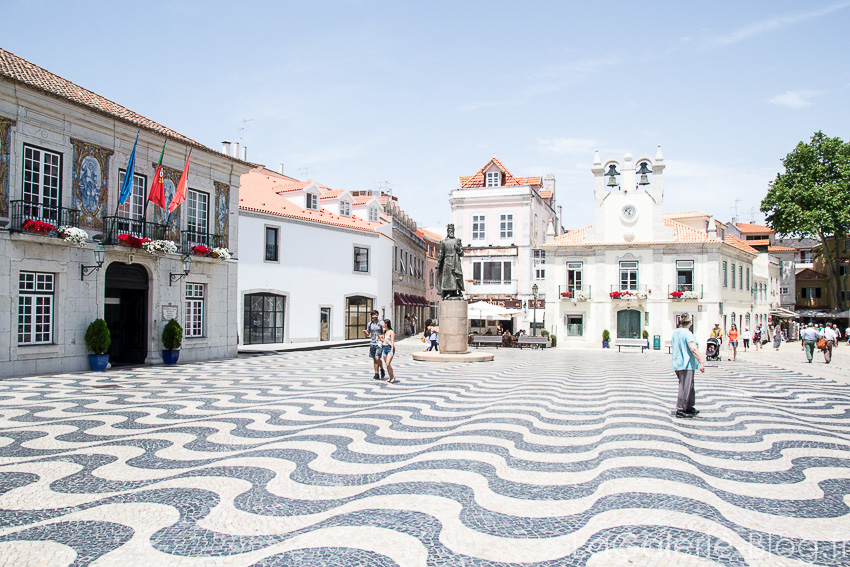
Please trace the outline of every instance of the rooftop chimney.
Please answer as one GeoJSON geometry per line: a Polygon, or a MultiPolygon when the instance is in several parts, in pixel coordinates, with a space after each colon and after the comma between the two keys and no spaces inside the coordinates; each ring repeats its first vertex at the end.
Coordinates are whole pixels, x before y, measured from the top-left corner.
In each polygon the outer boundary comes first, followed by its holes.
{"type": "Polygon", "coordinates": [[[247,161],[247,146],[243,146],[242,148],[242,152],[241,157],[242,161],[247,161]]]}
{"type": "Polygon", "coordinates": [[[233,145],[233,152],[231,157],[237,158],[238,160],[240,153],[240,146],[239,142],[234,142],[233,145]]]}
{"type": "Polygon", "coordinates": [[[284,175],[284,163],[280,162],[282,163],[279,163],[279,173],[282,175],[284,175]]]}
{"type": "Polygon", "coordinates": [[[222,147],[221,152],[229,156],[231,153],[231,142],[226,140],[222,142],[222,147]]]}

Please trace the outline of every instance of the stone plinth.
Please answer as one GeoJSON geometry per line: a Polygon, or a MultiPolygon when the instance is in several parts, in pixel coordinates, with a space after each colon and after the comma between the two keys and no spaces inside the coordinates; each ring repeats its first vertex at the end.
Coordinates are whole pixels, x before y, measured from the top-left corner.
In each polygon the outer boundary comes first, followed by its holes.
{"type": "Polygon", "coordinates": [[[436,362],[446,362],[450,363],[463,362],[482,362],[494,360],[494,353],[482,352],[475,350],[462,354],[446,354],[439,352],[417,352],[412,354],[412,358],[417,361],[436,362]]]}
{"type": "Polygon", "coordinates": [[[439,334],[440,354],[463,354],[467,353],[468,331],[468,313],[467,300],[440,300],[439,334]]]}

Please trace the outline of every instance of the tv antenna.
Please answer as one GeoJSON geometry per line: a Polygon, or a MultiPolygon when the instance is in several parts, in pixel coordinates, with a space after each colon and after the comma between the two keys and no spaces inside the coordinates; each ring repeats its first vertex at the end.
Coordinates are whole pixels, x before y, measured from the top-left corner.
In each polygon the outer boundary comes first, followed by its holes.
{"type": "Polygon", "coordinates": [[[299,170],[304,178],[305,182],[309,177],[309,173],[314,169],[311,167],[305,167],[303,168],[299,168],[299,170]]]}
{"type": "Polygon", "coordinates": [[[247,122],[253,121],[253,119],[242,119],[240,127],[238,129],[239,132],[240,146],[244,148],[244,136],[247,125],[246,127],[247,122]]]}

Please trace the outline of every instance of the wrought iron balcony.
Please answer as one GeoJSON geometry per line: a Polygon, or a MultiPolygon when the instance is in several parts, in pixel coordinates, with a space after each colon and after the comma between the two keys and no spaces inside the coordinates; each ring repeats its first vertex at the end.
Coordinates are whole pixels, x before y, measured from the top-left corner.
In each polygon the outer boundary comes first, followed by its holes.
{"type": "Polygon", "coordinates": [[[703,298],[703,286],[699,285],[699,286],[692,284],[673,284],[668,286],[668,298],[676,300],[698,300],[703,298]]]}
{"type": "Polygon", "coordinates": [[[586,286],[576,285],[567,285],[563,286],[559,286],[559,296],[561,300],[568,301],[586,301],[591,299],[591,286],[587,285],[586,286]]]}
{"type": "Polygon", "coordinates": [[[222,247],[223,241],[223,237],[220,235],[192,230],[181,231],[182,249],[182,253],[187,254],[191,254],[194,246],[202,245],[210,249],[222,247]]]}
{"type": "Polygon", "coordinates": [[[10,231],[25,231],[24,224],[28,221],[34,221],[52,224],[55,229],[45,234],[55,234],[55,230],[61,226],[78,227],[80,210],[76,209],[32,203],[21,200],[10,201],[10,231]]]}
{"type": "Polygon", "coordinates": [[[265,261],[278,261],[279,257],[278,256],[278,246],[275,244],[266,244],[265,261]]]}
{"type": "Polygon", "coordinates": [[[614,300],[643,300],[648,298],[647,285],[644,285],[620,283],[612,285],[610,287],[609,297],[614,300]]]}
{"type": "Polygon", "coordinates": [[[149,222],[141,218],[129,218],[118,216],[104,216],[105,232],[104,244],[109,245],[114,245],[119,244],[118,235],[127,234],[139,238],[148,238],[152,240],[162,240],[166,239],[167,227],[161,224],[149,222]]]}

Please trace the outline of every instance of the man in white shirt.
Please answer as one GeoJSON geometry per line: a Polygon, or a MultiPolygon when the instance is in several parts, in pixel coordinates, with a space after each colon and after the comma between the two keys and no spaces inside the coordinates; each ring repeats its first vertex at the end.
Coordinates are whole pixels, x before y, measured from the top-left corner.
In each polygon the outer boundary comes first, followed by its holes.
{"type": "Polygon", "coordinates": [[[813,358],[815,346],[820,336],[818,332],[814,327],[813,323],[811,321],[804,330],[801,331],[800,338],[805,350],[808,362],[811,363],[813,358]]]}
{"type": "Polygon", "coordinates": [[[830,326],[826,325],[823,331],[821,336],[826,340],[826,345],[824,351],[824,355],[826,363],[829,364],[831,361],[832,351],[837,339],[836,331],[830,326]]]}

